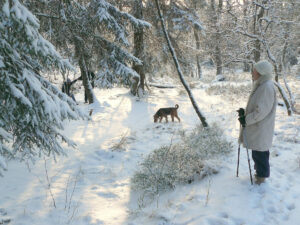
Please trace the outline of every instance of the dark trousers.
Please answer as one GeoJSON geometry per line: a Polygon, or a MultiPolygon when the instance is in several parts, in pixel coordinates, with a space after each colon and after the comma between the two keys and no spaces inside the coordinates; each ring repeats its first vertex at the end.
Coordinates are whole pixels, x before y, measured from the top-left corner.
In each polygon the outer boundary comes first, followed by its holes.
{"type": "Polygon", "coordinates": [[[270,175],[269,155],[270,154],[269,151],[264,151],[264,152],[252,150],[252,158],[254,162],[254,168],[256,171],[256,175],[259,177],[269,177],[270,175]]]}

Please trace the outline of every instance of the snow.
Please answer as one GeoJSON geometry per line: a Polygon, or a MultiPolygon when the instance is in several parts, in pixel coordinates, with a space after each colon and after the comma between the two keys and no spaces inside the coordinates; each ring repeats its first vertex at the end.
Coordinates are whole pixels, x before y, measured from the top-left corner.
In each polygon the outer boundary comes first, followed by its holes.
{"type": "MultiPolygon", "coordinates": [[[[0,157],[0,168],[7,169],[7,165],[4,158],[1,156],[0,157]]],[[[1,170],[0,171],[0,175],[2,175],[1,170]]]]}
{"type": "Polygon", "coordinates": [[[4,130],[4,129],[0,127],[0,137],[7,140],[12,139],[12,138],[11,134],[10,134],[4,130]]]}
{"type": "MultiPolygon", "coordinates": [[[[39,28],[39,23],[36,17],[25,7],[17,0],[13,0],[13,3],[10,11],[15,14],[16,18],[21,20],[25,23],[27,21],[28,21],[34,26],[38,28],[39,28]]],[[[4,10],[6,9],[2,9],[4,10]]],[[[6,11],[6,15],[7,13],[6,11]]],[[[7,9],[6,10],[7,11],[7,9]]]]}
{"type": "MultiPolygon", "coordinates": [[[[12,136],[2,128],[0,126],[0,139],[4,140],[8,142],[9,142],[10,139],[12,139],[12,136]]],[[[7,168],[6,160],[0,155],[0,176],[3,176],[2,171],[2,170],[6,170],[7,168]]],[[[6,146],[1,143],[0,144],[0,152],[6,152],[7,150],[6,146]]]]}
{"type": "Polygon", "coordinates": [[[9,82],[9,87],[11,90],[12,95],[16,98],[20,99],[21,100],[23,104],[28,105],[30,107],[32,107],[32,105],[28,98],[17,88],[19,87],[14,86],[12,82],[10,80],[9,82]]]}
{"type": "MultiPolygon", "coordinates": [[[[205,85],[200,85],[192,90],[200,109],[205,113],[209,126],[215,121],[224,129],[227,139],[233,142],[235,151],[222,163],[222,169],[219,173],[188,185],[177,186],[175,190],[160,195],[152,202],[147,202],[130,189],[130,180],[144,156],[162,145],[178,140],[177,132],[183,129],[191,130],[200,122],[189,100],[187,95],[179,95],[177,88],[167,89],[152,88],[148,97],[140,100],[130,95],[128,89],[118,88],[102,90],[94,89],[94,93],[97,100],[94,105],[83,105],[84,97],[82,92],[75,96],[83,110],[88,111],[93,108],[92,120],[86,121],[65,121],[64,134],[78,145],[73,151],[68,146],[64,146],[68,153],[68,157],[58,157],[56,163],[48,159],[39,159],[34,165],[11,161],[7,165],[8,169],[0,180],[0,211],[10,219],[12,225],[29,225],[36,224],[51,225],[55,224],[98,225],[102,224],[159,225],[240,225],[273,225],[277,224],[292,225],[299,224],[300,192],[300,115],[287,116],[285,107],[278,107],[277,111],[274,141],[270,159],[271,167],[271,177],[263,184],[259,186],[250,184],[246,151],[241,148],[239,178],[236,177],[236,169],[239,127],[236,111],[239,107],[244,106],[247,102],[228,101],[222,96],[209,95],[204,91],[205,85]],[[153,124],[153,114],[161,107],[172,106],[179,103],[178,112],[182,122],[153,124]],[[125,135],[127,141],[119,148],[113,148],[125,135]]],[[[300,80],[295,85],[299,88],[300,80]]],[[[0,213],[0,224],[2,219],[0,213]]]]}
{"type": "Polygon", "coordinates": [[[6,16],[9,17],[10,14],[9,9],[9,4],[7,0],[4,4],[3,9],[2,7],[3,14],[4,12],[6,16]]]}
{"type": "Polygon", "coordinates": [[[99,22],[103,22],[108,23],[107,28],[111,30],[116,36],[119,41],[128,46],[129,44],[126,33],[124,29],[123,25],[120,24],[120,21],[117,21],[116,18],[125,18],[131,22],[135,27],[151,27],[151,24],[145,21],[137,19],[128,13],[120,11],[114,6],[107,2],[103,1],[94,1],[95,4],[91,4],[91,7],[95,7],[97,12],[96,11],[96,16],[99,22]]]}

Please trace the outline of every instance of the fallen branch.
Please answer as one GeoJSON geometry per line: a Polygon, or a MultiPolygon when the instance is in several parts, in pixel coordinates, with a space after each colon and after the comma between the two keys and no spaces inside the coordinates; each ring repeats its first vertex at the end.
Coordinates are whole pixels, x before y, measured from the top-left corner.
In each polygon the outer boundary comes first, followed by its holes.
{"type": "Polygon", "coordinates": [[[179,86],[166,85],[162,85],[153,83],[149,83],[149,86],[160,88],[176,88],[179,86]]]}

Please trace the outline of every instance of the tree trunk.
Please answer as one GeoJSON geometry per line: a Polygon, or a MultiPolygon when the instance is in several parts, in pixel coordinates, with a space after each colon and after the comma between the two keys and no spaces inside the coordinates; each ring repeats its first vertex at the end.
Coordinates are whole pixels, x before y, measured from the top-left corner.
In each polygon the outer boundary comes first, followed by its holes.
{"type": "Polygon", "coordinates": [[[214,25],[216,30],[214,40],[215,38],[215,46],[214,57],[217,69],[216,75],[218,75],[222,74],[222,69],[223,71],[222,64],[222,60],[221,49],[220,47],[222,39],[221,36],[221,32],[219,24],[220,20],[219,16],[223,6],[223,0],[219,0],[218,9],[217,11],[216,9],[215,0],[211,0],[211,9],[213,14],[212,17],[213,26],[214,25]]]}
{"type": "Polygon", "coordinates": [[[282,75],[285,86],[288,92],[290,101],[289,101],[292,111],[294,112],[296,111],[295,106],[295,100],[291,90],[286,79],[286,53],[288,45],[289,33],[289,25],[287,25],[287,32],[285,34],[285,43],[283,47],[282,54],[281,62],[280,63],[279,70],[282,75]]]}
{"type": "Polygon", "coordinates": [[[287,109],[288,115],[291,116],[292,114],[292,108],[289,100],[288,99],[286,94],[284,90],[279,83],[279,73],[280,73],[277,65],[275,61],[275,63],[273,62],[274,63],[273,67],[274,65],[275,78],[275,82],[274,82],[278,88],[279,92],[281,95],[283,99],[287,109]]]}
{"type": "Polygon", "coordinates": [[[169,38],[165,27],[164,20],[162,16],[158,0],[155,0],[156,5],[160,20],[164,35],[168,45],[170,51],[174,61],[178,74],[181,81],[188,94],[192,104],[199,118],[202,123],[203,127],[208,127],[208,125],[205,118],[200,111],[196,102],[190,89],[188,85],[184,79],[179,63],[177,59],[176,54],[169,38]]]}
{"type": "MultiPolygon", "coordinates": [[[[252,55],[248,54],[246,56],[247,62],[244,62],[243,65],[244,65],[243,70],[245,72],[250,72],[250,70],[251,68],[249,63],[248,63],[250,60],[250,56],[252,55]]],[[[248,15],[248,12],[247,7],[249,3],[248,0],[243,0],[244,9],[243,11],[243,15],[245,19],[248,15]]],[[[249,24],[246,20],[246,26],[247,28],[249,24]]],[[[247,44],[247,50],[249,50],[249,44],[247,44]]]]}
{"type": "Polygon", "coordinates": [[[92,90],[92,87],[90,82],[88,78],[88,73],[84,57],[82,55],[79,60],[79,65],[81,73],[83,85],[86,93],[87,95],[88,100],[89,104],[92,104],[94,101],[92,90]]]}
{"type": "Polygon", "coordinates": [[[287,109],[288,115],[291,116],[292,114],[292,109],[289,101],[284,90],[278,82],[274,82],[274,83],[277,87],[282,97],[287,109]]]}
{"type": "MultiPolygon", "coordinates": [[[[216,48],[215,51],[215,55],[217,70],[216,75],[218,75],[222,74],[222,69],[223,71],[222,64],[221,51],[219,45],[217,44],[216,48]]],[[[220,38],[218,38],[217,39],[217,43],[220,43],[219,40],[220,42],[220,38]]],[[[217,37],[220,35],[218,34],[217,34],[217,37]]]]}
{"type": "Polygon", "coordinates": [[[74,40],[75,46],[75,54],[78,59],[78,62],[81,73],[83,85],[88,98],[89,104],[92,104],[94,101],[94,96],[92,91],[92,87],[88,78],[88,73],[86,65],[86,60],[85,62],[84,54],[82,50],[80,41],[75,38],[75,42],[74,40]]]}
{"type": "MultiPolygon", "coordinates": [[[[143,61],[142,65],[141,65],[134,63],[133,68],[140,76],[140,77],[139,81],[135,79],[133,79],[135,82],[139,82],[139,83],[138,87],[136,86],[136,88],[141,89],[144,93],[145,87],[145,78],[144,65],[143,65],[145,63],[144,60],[145,59],[144,54],[144,32],[143,28],[139,27],[141,28],[135,28],[134,31],[134,55],[138,58],[143,61]]],[[[133,8],[134,8],[134,11],[133,15],[138,19],[143,19],[143,9],[142,0],[135,0],[133,8]]],[[[131,91],[133,95],[139,94],[139,91],[135,90],[134,89],[133,91],[134,87],[132,87],[132,91],[131,91]]],[[[134,86],[137,84],[133,84],[133,86],[134,86]]]]}
{"type": "MultiPolygon", "coordinates": [[[[253,23],[253,29],[254,35],[257,35],[258,33],[258,26],[261,26],[261,19],[263,16],[265,11],[263,7],[260,7],[259,13],[257,15],[257,10],[258,6],[255,6],[255,15],[253,23]]],[[[260,40],[256,39],[254,45],[254,61],[256,62],[260,61],[261,53],[261,44],[260,40]]],[[[265,2],[267,1],[263,1],[263,4],[267,3],[265,2]]]]}
{"type": "MultiPolygon", "coordinates": [[[[198,52],[196,55],[197,71],[197,76],[200,80],[202,78],[202,74],[201,61],[200,55],[198,52]]],[[[196,48],[199,52],[200,48],[200,40],[199,36],[198,31],[194,25],[194,35],[196,43],[196,48]]]]}
{"type": "Polygon", "coordinates": [[[138,94],[138,89],[139,79],[140,81],[139,77],[132,77],[131,81],[131,85],[130,90],[131,94],[135,96],[138,94]]]}
{"type": "Polygon", "coordinates": [[[296,112],[295,105],[295,100],[291,90],[287,82],[285,72],[285,70],[283,74],[282,73],[283,77],[284,83],[289,95],[289,98],[290,102],[289,100],[291,110],[294,112],[296,112]]]}

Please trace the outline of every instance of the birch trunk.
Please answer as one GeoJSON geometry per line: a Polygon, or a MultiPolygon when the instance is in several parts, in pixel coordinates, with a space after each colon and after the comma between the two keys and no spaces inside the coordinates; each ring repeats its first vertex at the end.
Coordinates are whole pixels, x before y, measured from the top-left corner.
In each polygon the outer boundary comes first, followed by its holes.
{"type": "Polygon", "coordinates": [[[155,0],[156,5],[160,20],[164,35],[175,64],[180,80],[182,83],[188,94],[192,104],[199,118],[202,123],[203,127],[208,127],[208,125],[205,118],[200,111],[196,102],[190,89],[183,76],[176,54],[166,31],[164,20],[162,16],[158,0],[155,0]]]}

